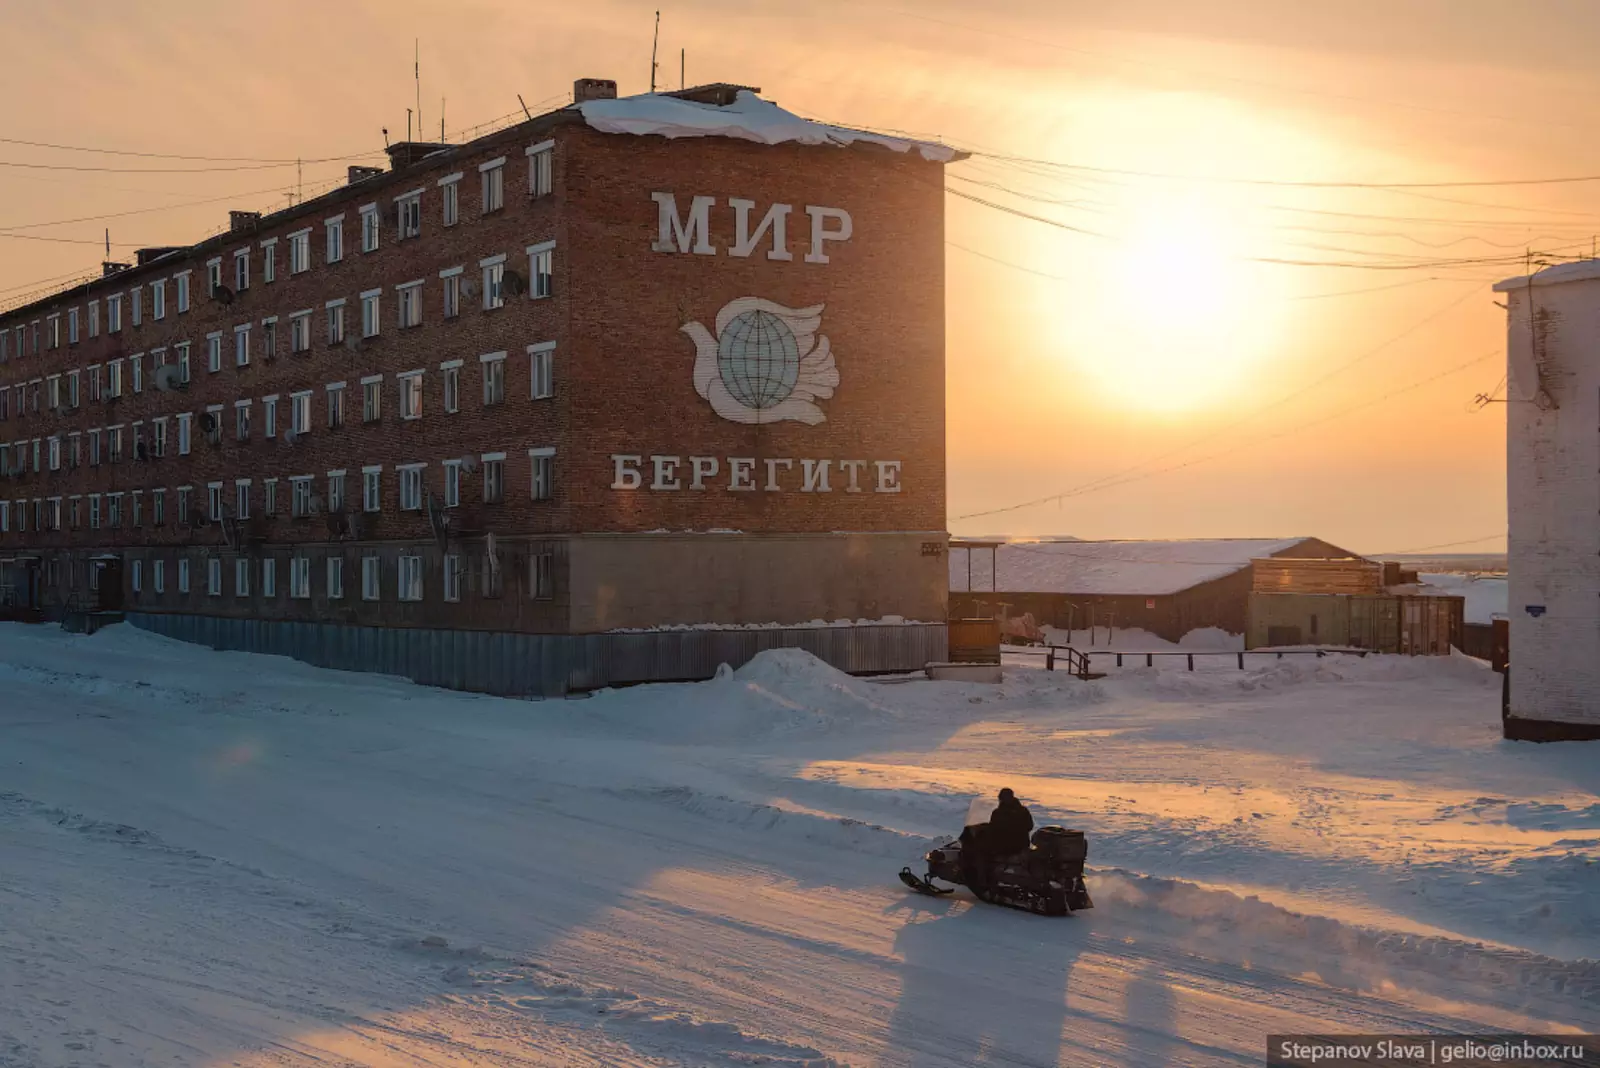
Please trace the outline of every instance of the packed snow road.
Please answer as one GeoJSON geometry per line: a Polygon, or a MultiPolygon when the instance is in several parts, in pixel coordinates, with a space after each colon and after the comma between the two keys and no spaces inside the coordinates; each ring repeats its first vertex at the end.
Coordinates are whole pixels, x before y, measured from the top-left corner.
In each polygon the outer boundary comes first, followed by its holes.
{"type": "Polygon", "coordinates": [[[569,701],[511,701],[430,690],[393,679],[326,672],[282,659],[212,652],[119,627],[89,638],[9,624],[0,627],[0,1067],[85,1065],[856,1065],[860,1066],[1257,1064],[1268,1032],[1600,1028],[1600,764],[1586,748],[1503,743],[1497,736],[1498,677],[1467,660],[1319,661],[1204,672],[1136,670],[1094,684],[1015,666],[1002,686],[850,680],[802,654],[767,654],[733,676],[698,685],[646,687],[569,701]],[[961,821],[971,795],[1011,784],[1039,819],[1087,829],[1095,910],[1057,920],[906,892],[894,874],[961,821]]]}

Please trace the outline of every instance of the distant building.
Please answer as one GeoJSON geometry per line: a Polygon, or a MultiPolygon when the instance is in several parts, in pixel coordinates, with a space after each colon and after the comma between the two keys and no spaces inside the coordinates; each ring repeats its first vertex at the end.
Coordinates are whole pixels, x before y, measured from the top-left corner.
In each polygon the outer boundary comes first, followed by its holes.
{"type": "Polygon", "coordinates": [[[1228,539],[1153,541],[1071,541],[1003,542],[965,549],[953,542],[950,563],[952,617],[994,615],[1002,605],[1009,614],[1032,613],[1040,624],[1070,630],[1102,627],[1139,628],[1174,642],[1193,629],[1215,627],[1234,634],[1247,633],[1251,592],[1257,587],[1255,561],[1267,558],[1355,560],[1355,554],[1316,538],[1303,537],[1283,539],[1228,539]]]}
{"type": "Polygon", "coordinates": [[[1600,421],[1600,259],[1562,264],[1497,284],[1494,290],[1505,295],[1508,321],[1507,437],[1509,676],[1503,719],[1505,737],[1531,740],[1600,739],[1600,462],[1595,447],[1600,421]]]}
{"type": "Polygon", "coordinates": [[[347,184],[274,213],[232,212],[228,230],[191,246],[142,249],[133,264],[105,264],[103,275],[0,309],[0,609],[35,619],[117,608],[139,627],[220,646],[297,655],[328,666],[409,673],[423,682],[505,692],[554,692],[627,681],[704,677],[769,645],[801,645],[850,670],[918,669],[945,651],[944,163],[961,155],[944,146],[813,124],[731,84],[615,100],[615,83],[580,80],[572,104],[462,144],[391,144],[389,169],[351,167],[347,184]],[[860,634],[840,621],[884,621],[860,634]]]}

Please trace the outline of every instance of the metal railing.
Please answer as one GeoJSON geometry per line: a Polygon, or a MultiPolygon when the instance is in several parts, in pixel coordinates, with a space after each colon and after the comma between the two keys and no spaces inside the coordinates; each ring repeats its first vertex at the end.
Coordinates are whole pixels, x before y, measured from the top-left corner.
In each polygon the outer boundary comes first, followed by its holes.
{"type": "Polygon", "coordinates": [[[1007,646],[1002,650],[1007,655],[1044,656],[1046,670],[1056,671],[1058,662],[1064,661],[1063,670],[1082,678],[1099,677],[1092,669],[1092,657],[1114,657],[1116,668],[1125,667],[1125,658],[1143,658],[1145,667],[1153,667],[1157,657],[1184,657],[1189,671],[1195,671],[1195,657],[1225,657],[1235,659],[1238,669],[1244,670],[1246,656],[1282,659],[1286,656],[1312,656],[1323,658],[1332,655],[1352,655],[1365,658],[1372,650],[1349,647],[1328,647],[1284,649],[1194,651],[1184,650],[1138,651],[1099,649],[1081,650],[1071,646],[1047,645],[1041,647],[1007,646]]]}

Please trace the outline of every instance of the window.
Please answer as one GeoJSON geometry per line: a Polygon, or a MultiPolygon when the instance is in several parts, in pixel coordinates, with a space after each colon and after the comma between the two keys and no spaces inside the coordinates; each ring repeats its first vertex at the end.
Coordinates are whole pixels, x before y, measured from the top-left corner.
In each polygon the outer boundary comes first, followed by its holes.
{"type": "Polygon", "coordinates": [[[364,600],[375,601],[380,600],[380,559],[376,556],[367,555],[362,558],[362,596],[364,600]]]}
{"type": "Polygon", "coordinates": [[[119,333],[122,328],[122,295],[111,295],[106,298],[107,314],[107,333],[119,333]]]}
{"type": "Polygon", "coordinates": [[[555,346],[555,342],[546,342],[529,346],[531,395],[535,400],[553,397],[553,355],[555,346]]]}
{"type": "Polygon", "coordinates": [[[190,356],[190,342],[181,342],[176,344],[177,363],[181,371],[181,381],[186,384],[191,381],[190,356]]]}
{"type": "Polygon", "coordinates": [[[299,599],[305,599],[310,597],[310,558],[303,556],[295,556],[291,558],[289,597],[299,599]]]}
{"type": "Polygon", "coordinates": [[[368,512],[378,512],[381,508],[381,466],[363,467],[362,477],[363,483],[363,511],[368,512]]]}
{"type": "Polygon", "coordinates": [[[240,557],[235,560],[235,596],[240,597],[248,597],[250,592],[250,562],[248,558],[240,557]]]}
{"type": "Polygon", "coordinates": [[[249,249],[235,251],[234,258],[235,282],[235,289],[239,291],[247,290],[250,283],[250,268],[249,249]]]}
{"type": "MultiPolygon", "coordinates": [[[[178,422],[178,455],[189,455],[191,447],[191,427],[192,413],[181,413],[177,416],[178,422]]],[[[95,452],[95,441],[91,437],[91,453],[95,452]]]]}
{"type": "Polygon", "coordinates": [[[461,281],[463,268],[457,267],[441,271],[441,277],[443,289],[443,315],[445,319],[453,319],[460,315],[461,281]]]}
{"type": "Polygon", "coordinates": [[[131,428],[131,455],[136,460],[142,461],[149,458],[143,438],[143,421],[135,421],[131,428]]]}
{"type": "Polygon", "coordinates": [[[289,260],[289,268],[291,275],[301,273],[309,269],[310,263],[310,232],[309,228],[288,236],[289,260]]]}
{"type": "Polygon", "coordinates": [[[482,191],[481,200],[481,212],[486,215],[499,210],[503,207],[503,167],[505,160],[501,158],[480,165],[482,191]]]}
{"type": "Polygon", "coordinates": [[[461,595],[462,560],[460,554],[445,554],[443,561],[443,597],[445,601],[452,602],[460,601],[461,595]]]}
{"type": "Polygon", "coordinates": [[[223,515],[223,487],[221,482],[213,482],[207,484],[208,496],[208,517],[211,522],[219,522],[223,515]]]}
{"type": "Polygon", "coordinates": [[[80,339],[79,332],[79,310],[75,307],[68,311],[68,341],[69,345],[74,345],[78,344],[80,339]]]}
{"type": "Polygon", "coordinates": [[[62,457],[61,442],[59,436],[53,436],[48,439],[48,465],[50,471],[55,472],[60,470],[62,457]]]}
{"type": "Polygon", "coordinates": [[[207,295],[214,297],[218,288],[222,285],[222,275],[221,260],[220,257],[207,261],[207,295]]]}
{"type": "Polygon", "coordinates": [[[461,361],[448,361],[440,365],[442,381],[443,403],[443,410],[447,413],[454,413],[459,411],[459,380],[461,361]]]}
{"type": "Polygon", "coordinates": [[[327,595],[330,599],[343,599],[343,558],[339,556],[329,556],[326,562],[326,573],[327,595]]]}
{"type": "Polygon", "coordinates": [[[361,380],[363,393],[363,422],[370,423],[378,421],[381,417],[381,389],[382,375],[365,377],[361,380]]]}
{"type": "Polygon", "coordinates": [[[529,560],[530,567],[529,590],[534,599],[551,599],[554,594],[554,553],[548,550],[530,553],[529,560]]]}
{"type": "Polygon", "coordinates": [[[458,172],[439,180],[442,200],[442,224],[447,227],[456,225],[459,220],[459,184],[462,174],[458,172]]]}
{"type": "Polygon", "coordinates": [[[278,514],[276,493],[278,482],[277,478],[268,478],[263,480],[263,511],[266,516],[274,516],[278,514]]]}
{"type": "Polygon", "coordinates": [[[376,250],[379,246],[380,220],[376,204],[370,204],[360,208],[362,241],[362,249],[364,253],[376,250]]]}
{"type": "Polygon", "coordinates": [[[422,284],[421,280],[396,287],[397,291],[398,325],[402,329],[421,325],[422,319],[422,284]]]}
{"type": "MultiPolygon", "coordinates": [[[[123,427],[119,425],[107,428],[109,462],[120,463],[123,459],[123,427]]],[[[35,469],[38,469],[38,458],[36,449],[35,462],[35,469]]]]}
{"type": "Polygon", "coordinates": [[[554,448],[545,448],[529,449],[531,475],[530,494],[533,500],[550,500],[553,496],[553,466],[554,448]]]}
{"type": "Polygon", "coordinates": [[[345,470],[328,471],[327,509],[329,513],[343,512],[345,503],[345,470]]]}
{"type": "Polygon", "coordinates": [[[165,524],[165,489],[157,489],[152,492],[152,525],[161,526],[165,524]]]}
{"type": "Polygon", "coordinates": [[[276,356],[276,326],[277,320],[275,316],[263,319],[261,323],[262,331],[261,349],[264,357],[270,360],[276,356]]]}
{"type": "Polygon", "coordinates": [[[263,257],[263,265],[262,275],[264,283],[273,283],[276,279],[276,238],[268,238],[261,242],[263,257]]]}
{"type": "Polygon", "coordinates": [[[182,525],[192,525],[193,521],[191,502],[192,487],[186,486],[180,486],[177,491],[178,522],[182,525]]]}
{"type": "Polygon", "coordinates": [[[298,435],[309,433],[311,418],[311,391],[304,391],[291,394],[291,430],[298,435]]]}
{"type": "Polygon", "coordinates": [[[235,339],[235,351],[236,367],[245,367],[249,365],[250,359],[250,327],[248,324],[234,327],[235,339]]]}
{"type": "Polygon", "coordinates": [[[101,494],[89,494],[89,523],[90,529],[99,529],[101,522],[101,494]]]}
{"type": "Polygon", "coordinates": [[[343,215],[325,219],[325,259],[327,263],[334,263],[343,259],[343,215]]]}
{"type": "Polygon", "coordinates": [[[537,299],[549,297],[553,294],[553,261],[554,241],[528,247],[530,272],[529,277],[529,293],[531,298],[537,299]]]}
{"type": "Polygon", "coordinates": [[[60,408],[62,403],[61,388],[61,380],[59,375],[51,375],[46,377],[46,404],[49,409],[54,410],[60,408]]]}
{"type": "Polygon", "coordinates": [[[291,353],[297,353],[308,351],[310,347],[309,334],[309,327],[310,311],[296,313],[290,319],[290,337],[291,353]]]}
{"type": "Polygon", "coordinates": [[[165,561],[158,559],[153,561],[152,568],[153,590],[158,595],[164,594],[165,588],[165,561]]]}
{"type": "Polygon", "coordinates": [[[313,493],[312,478],[308,476],[291,477],[291,515],[295,517],[304,517],[312,514],[312,497],[313,493]]]}
{"type": "Polygon", "coordinates": [[[81,465],[81,447],[82,438],[79,432],[74,431],[69,434],[68,463],[69,467],[75,469],[81,465]]]}
{"type": "Polygon", "coordinates": [[[123,394],[123,361],[115,358],[107,363],[108,378],[107,399],[119,399],[123,394]]]}
{"type": "Polygon", "coordinates": [[[484,454],[481,459],[483,475],[483,502],[488,503],[497,503],[503,501],[505,453],[484,454]]]}
{"type": "Polygon", "coordinates": [[[239,520],[248,520],[250,515],[251,481],[247,479],[235,481],[235,495],[236,499],[235,512],[235,518],[239,520]]]}
{"type": "Polygon", "coordinates": [[[276,592],[275,585],[275,558],[267,557],[261,561],[261,596],[266,597],[275,597],[276,592]]]}
{"type": "Polygon", "coordinates": [[[131,324],[135,326],[140,326],[142,322],[142,287],[135,287],[129,292],[131,324]]]}
{"type": "Polygon", "coordinates": [[[143,392],[143,354],[137,354],[128,358],[131,380],[131,388],[133,393],[137,394],[143,392]]]}
{"type": "Polygon", "coordinates": [[[176,289],[176,296],[177,310],[180,314],[189,312],[190,306],[189,272],[185,271],[174,276],[174,281],[176,289]]]}
{"type": "Polygon", "coordinates": [[[142,560],[135,559],[131,562],[130,575],[130,584],[131,592],[137,595],[142,592],[142,560]]]}
{"type": "Polygon", "coordinates": [[[398,467],[400,506],[401,510],[421,510],[422,504],[423,470],[425,465],[413,464],[398,467]]]}
{"type": "Polygon", "coordinates": [[[262,398],[264,411],[263,424],[264,436],[269,439],[276,438],[277,415],[278,395],[271,395],[262,398]]]}
{"type": "Polygon", "coordinates": [[[251,426],[251,402],[247,400],[235,402],[236,429],[236,440],[240,442],[248,442],[250,438],[251,426]]]}
{"type": "Polygon", "coordinates": [[[505,352],[485,355],[480,358],[483,369],[483,399],[485,406],[500,404],[504,401],[504,388],[505,384],[504,367],[505,352]]]}
{"type": "Polygon", "coordinates": [[[212,373],[220,372],[221,367],[221,359],[222,345],[220,332],[214,332],[207,335],[207,361],[208,371],[212,373]]]}
{"type": "Polygon", "coordinates": [[[422,415],[423,381],[423,371],[414,371],[398,375],[399,387],[400,414],[403,419],[419,419],[422,415]]]}
{"type": "Polygon", "coordinates": [[[330,302],[326,305],[327,323],[327,343],[331,346],[343,344],[345,337],[345,302],[342,298],[330,302]]]}
{"type": "Polygon", "coordinates": [[[553,141],[546,141],[529,147],[526,151],[529,162],[529,195],[536,198],[549,195],[552,191],[553,141]]]}
{"type": "Polygon", "coordinates": [[[397,594],[399,599],[405,601],[421,601],[423,585],[422,576],[422,558],[418,556],[401,556],[399,560],[399,577],[397,594]]]}
{"type": "Polygon", "coordinates": [[[447,460],[443,462],[444,470],[444,505],[448,508],[458,507],[460,503],[460,486],[461,466],[459,460],[447,460]]]}
{"type": "Polygon", "coordinates": [[[152,304],[152,318],[157,321],[166,318],[166,280],[157,280],[151,284],[152,304]]]}
{"type": "MultiPolygon", "coordinates": [[[[88,305],[88,334],[91,339],[99,335],[100,318],[99,314],[100,304],[98,300],[91,300],[88,305]]],[[[20,358],[22,354],[21,338],[19,329],[17,345],[17,354],[20,358]]]]}
{"type": "Polygon", "coordinates": [[[328,428],[335,429],[343,426],[345,421],[344,406],[345,382],[330,383],[326,388],[327,402],[328,428]]]}
{"type": "MultiPolygon", "coordinates": [[[[185,558],[180,558],[177,565],[177,586],[179,594],[188,594],[190,590],[190,573],[189,560],[185,558]]],[[[217,579],[220,583],[220,573],[217,579]]]]}
{"type": "Polygon", "coordinates": [[[380,325],[380,306],[381,290],[373,290],[361,293],[362,325],[362,337],[367,338],[375,336],[379,333],[380,325]]]}
{"type": "Polygon", "coordinates": [[[48,316],[46,320],[46,348],[52,350],[61,346],[61,321],[59,313],[48,316]]]}
{"type": "Polygon", "coordinates": [[[482,269],[482,291],[483,309],[488,310],[504,307],[504,254],[479,262],[482,269]]]}
{"type": "Polygon", "coordinates": [[[397,235],[400,240],[420,236],[421,216],[420,198],[422,190],[416,191],[396,198],[397,220],[397,235]]]}

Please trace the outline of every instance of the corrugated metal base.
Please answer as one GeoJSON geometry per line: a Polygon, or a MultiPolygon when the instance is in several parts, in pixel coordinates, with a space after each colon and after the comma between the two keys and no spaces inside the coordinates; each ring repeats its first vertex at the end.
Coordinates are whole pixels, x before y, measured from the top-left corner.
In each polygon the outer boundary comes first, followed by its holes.
{"type": "Polygon", "coordinates": [[[494,694],[553,696],[612,685],[657,681],[687,681],[710,678],[722,662],[738,668],[761,651],[774,648],[802,648],[840,670],[854,674],[921,671],[927,663],[946,660],[947,638],[944,624],[923,624],[751,630],[692,630],[620,634],[544,635],[498,632],[391,628],[128,612],[127,620],[142,629],[218,649],[287,656],[322,667],[397,675],[427,685],[494,694]]]}

